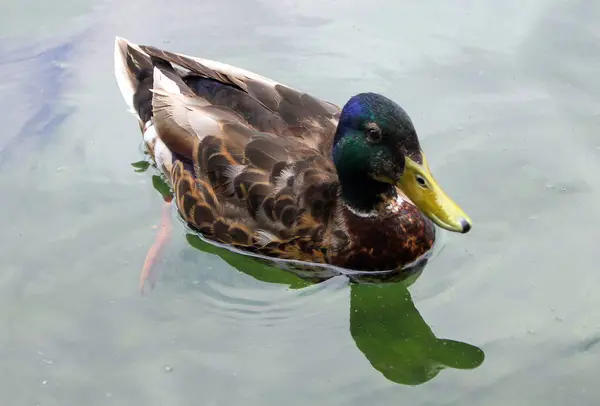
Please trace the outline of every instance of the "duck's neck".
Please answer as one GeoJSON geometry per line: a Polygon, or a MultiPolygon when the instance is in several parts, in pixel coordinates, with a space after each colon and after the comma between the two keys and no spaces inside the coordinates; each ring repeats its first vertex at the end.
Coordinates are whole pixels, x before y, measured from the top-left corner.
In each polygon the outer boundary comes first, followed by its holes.
{"type": "Polygon", "coordinates": [[[395,187],[388,183],[379,182],[368,176],[361,176],[345,177],[340,173],[341,198],[347,207],[352,211],[358,214],[368,215],[377,213],[377,208],[381,202],[395,196],[396,192],[395,187]]]}

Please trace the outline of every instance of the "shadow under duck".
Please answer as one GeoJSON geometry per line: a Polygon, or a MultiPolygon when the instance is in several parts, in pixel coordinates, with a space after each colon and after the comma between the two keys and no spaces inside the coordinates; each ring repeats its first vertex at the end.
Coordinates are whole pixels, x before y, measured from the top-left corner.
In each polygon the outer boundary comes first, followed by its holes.
{"type": "Polygon", "coordinates": [[[182,218],[207,239],[249,252],[277,258],[327,264],[359,271],[391,270],[401,268],[430,252],[435,238],[434,224],[453,232],[466,233],[471,229],[471,220],[444,192],[433,178],[411,119],[399,105],[378,93],[363,93],[353,96],[342,108],[248,71],[221,63],[136,44],[117,37],[115,44],[115,74],[123,97],[137,118],[149,153],[173,190],[174,201],[182,218]]]}

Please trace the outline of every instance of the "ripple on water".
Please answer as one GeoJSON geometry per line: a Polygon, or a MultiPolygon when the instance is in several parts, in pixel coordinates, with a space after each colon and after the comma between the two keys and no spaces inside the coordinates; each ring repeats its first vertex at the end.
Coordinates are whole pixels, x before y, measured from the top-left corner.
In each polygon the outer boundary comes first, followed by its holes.
{"type": "MultiPolygon", "coordinates": [[[[295,321],[315,317],[327,311],[329,303],[338,302],[342,296],[347,300],[348,292],[348,279],[342,276],[337,276],[316,284],[311,284],[298,288],[291,288],[285,283],[274,284],[261,282],[257,284],[247,280],[244,284],[237,278],[204,277],[202,281],[193,284],[196,294],[195,299],[199,301],[202,311],[215,316],[224,321],[249,321],[256,325],[268,325],[290,321],[295,321]]],[[[295,276],[288,271],[274,268],[266,271],[276,273],[286,273],[284,281],[295,276]]],[[[224,264],[222,268],[212,272],[237,272],[224,264]]]]}

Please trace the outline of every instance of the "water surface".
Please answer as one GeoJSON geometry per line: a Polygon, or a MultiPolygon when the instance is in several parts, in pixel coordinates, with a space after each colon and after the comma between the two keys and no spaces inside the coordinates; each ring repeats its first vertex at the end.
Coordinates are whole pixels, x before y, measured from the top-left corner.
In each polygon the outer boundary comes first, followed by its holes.
{"type": "Polygon", "coordinates": [[[415,405],[591,405],[600,403],[598,355],[600,296],[596,295],[600,190],[600,79],[600,4],[583,0],[484,1],[366,2],[353,1],[227,0],[222,2],[156,1],[23,0],[0,4],[0,107],[3,129],[0,133],[0,202],[4,215],[0,217],[0,392],[5,403],[16,405],[308,405],[410,404],[415,405]],[[139,42],[236,64],[340,105],[360,91],[379,91],[401,103],[412,117],[436,178],[475,221],[469,235],[444,235],[442,249],[417,279],[383,286],[349,284],[345,276],[310,285],[288,273],[209,250],[178,223],[160,261],[156,289],[142,297],[137,290],[138,275],[160,219],[162,199],[153,186],[152,170],[137,173],[130,164],[143,159],[137,123],[126,110],[113,76],[112,47],[115,34],[139,42]]]}

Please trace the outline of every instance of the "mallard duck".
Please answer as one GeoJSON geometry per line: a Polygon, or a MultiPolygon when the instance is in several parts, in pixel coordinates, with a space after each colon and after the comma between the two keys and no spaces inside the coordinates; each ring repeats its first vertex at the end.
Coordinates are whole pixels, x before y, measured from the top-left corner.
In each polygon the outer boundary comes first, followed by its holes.
{"type": "Polygon", "coordinates": [[[217,62],[132,43],[117,37],[115,44],[115,74],[122,96],[137,118],[149,153],[171,187],[177,209],[188,226],[209,240],[244,251],[265,256],[324,264],[360,271],[395,270],[413,262],[431,250],[436,235],[434,224],[451,232],[466,233],[471,229],[471,220],[443,191],[432,175],[411,119],[404,109],[387,97],[376,93],[362,93],[352,96],[342,108],[246,70],[217,62]]]}

